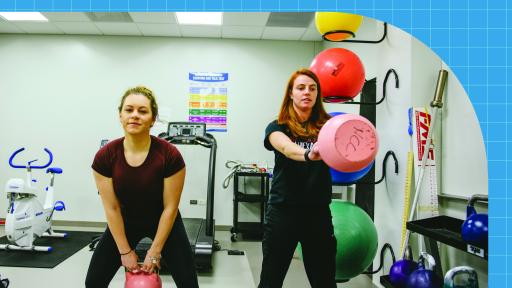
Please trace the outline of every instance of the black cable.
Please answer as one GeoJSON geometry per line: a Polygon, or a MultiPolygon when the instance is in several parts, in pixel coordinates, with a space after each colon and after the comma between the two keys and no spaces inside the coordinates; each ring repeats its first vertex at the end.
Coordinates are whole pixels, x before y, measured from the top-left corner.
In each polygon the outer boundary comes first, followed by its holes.
{"type": "Polygon", "coordinates": [[[384,257],[384,253],[387,248],[390,251],[392,258],[394,264],[396,260],[392,247],[389,243],[385,243],[381,249],[380,258],[380,264],[377,270],[373,271],[369,271],[361,273],[362,274],[374,274],[378,272],[382,269],[383,265],[384,257]]]}

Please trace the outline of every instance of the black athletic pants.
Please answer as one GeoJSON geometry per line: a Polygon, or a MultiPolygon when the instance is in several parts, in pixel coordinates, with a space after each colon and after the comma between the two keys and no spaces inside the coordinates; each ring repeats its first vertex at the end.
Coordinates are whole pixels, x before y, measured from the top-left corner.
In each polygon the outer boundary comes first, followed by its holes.
{"type": "Polygon", "coordinates": [[[265,215],[264,234],[262,245],[263,253],[263,260],[259,288],[267,288],[282,287],[285,277],[298,242],[301,243],[304,265],[311,287],[315,288],[319,287],[324,288],[336,287],[335,276],[336,239],[333,232],[332,217],[328,205],[319,207],[301,206],[288,206],[269,204],[265,215]]]}
{"type": "MultiPolygon", "coordinates": [[[[180,214],[178,211],[173,227],[161,253],[163,259],[165,259],[177,287],[195,288],[198,287],[197,276],[192,252],[183,222],[180,214]]],[[[118,250],[110,230],[107,228],[97,246],[91,260],[86,278],[86,287],[93,288],[107,288],[109,284],[121,265],[121,257],[118,250]]],[[[153,239],[156,233],[157,227],[146,227],[143,225],[135,225],[125,224],[126,235],[131,248],[135,248],[139,241],[146,237],[153,239]]],[[[142,262],[145,259],[138,259],[142,262]]]]}

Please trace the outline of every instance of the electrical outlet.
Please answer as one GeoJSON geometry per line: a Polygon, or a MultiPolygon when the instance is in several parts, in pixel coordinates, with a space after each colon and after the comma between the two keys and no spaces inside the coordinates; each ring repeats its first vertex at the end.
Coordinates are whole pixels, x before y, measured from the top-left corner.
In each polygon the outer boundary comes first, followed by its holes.
{"type": "Polygon", "coordinates": [[[190,202],[191,205],[197,205],[198,203],[198,201],[194,199],[191,199],[190,202]]]}

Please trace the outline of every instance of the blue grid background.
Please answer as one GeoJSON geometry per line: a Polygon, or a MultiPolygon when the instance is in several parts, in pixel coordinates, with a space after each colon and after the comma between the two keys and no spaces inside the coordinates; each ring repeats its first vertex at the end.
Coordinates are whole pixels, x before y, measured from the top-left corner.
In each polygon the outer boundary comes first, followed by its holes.
{"type": "Polygon", "coordinates": [[[508,88],[512,82],[512,72],[508,74],[512,63],[512,57],[508,57],[512,50],[512,28],[510,8],[511,0],[345,0],[261,0],[257,1],[241,0],[56,0],[0,0],[0,11],[184,11],[279,11],[286,12],[309,11],[342,11],[359,14],[382,20],[401,28],[416,37],[434,50],[453,70],[467,91],[476,111],[483,133],[488,158],[490,210],[489,287],[512,287],[512,240],[512,220],[508,213],[512,206],[512,199],[509,188],[512,183],[512,152],[508,155],[508,149],[512,150],[512,122],[507,113],[512,110],[512,95],[508,88]]]}

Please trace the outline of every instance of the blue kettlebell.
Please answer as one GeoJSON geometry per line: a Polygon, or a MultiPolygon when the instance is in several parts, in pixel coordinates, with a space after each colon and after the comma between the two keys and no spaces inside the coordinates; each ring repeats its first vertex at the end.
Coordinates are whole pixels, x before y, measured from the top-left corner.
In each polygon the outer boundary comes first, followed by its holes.
{"type": "Polygon", "coordinates": [[[394,287],[402,288],[406,286],[405,285],[407,279],[414,271],[418,269],[418,263],[413,261],[412,256],[411,247],[407,246],[405,253],[404,258],[393,263],[390,269],[389,274],[389,278],[394,287]]]}
{"type": "Polygon", "coordinates": [[[451,269],[446,273],[444,280],[444,284],[443,288],[479,288],[478,283],[478,279],[477,274],[474,269],[468,266],[459,266],[451,269]],[[467,275],[467,277],[462,280],[455,281],[455,277],[459,275],[467,275]]]}
{"type": "Polygon", "coordinates": [[[474,194],[470,199],[468,203],[467,210],[467,218],[464,222],[461,229],[462,239],[466,242],[473,245],[480,247],[486,248],[488,245],[488,214],[478,214],[474,207],[474,202],[479,201],[488,202],[488,196],[480,194],[474,194]]]}
{"type": "Polygon", "coordinates": [[[406,282],[406,288],[438,288],[442,287],[442,281],[438,275],[434,273],[433,269],[436,264],[434,258],[430,255],[425,252],[421,252],[421,255],[418,261],[418,269],[411,274],[408,278],[406,282]],[[429,269],[425,268],[425,259],[429,265],[429,269]]]}

